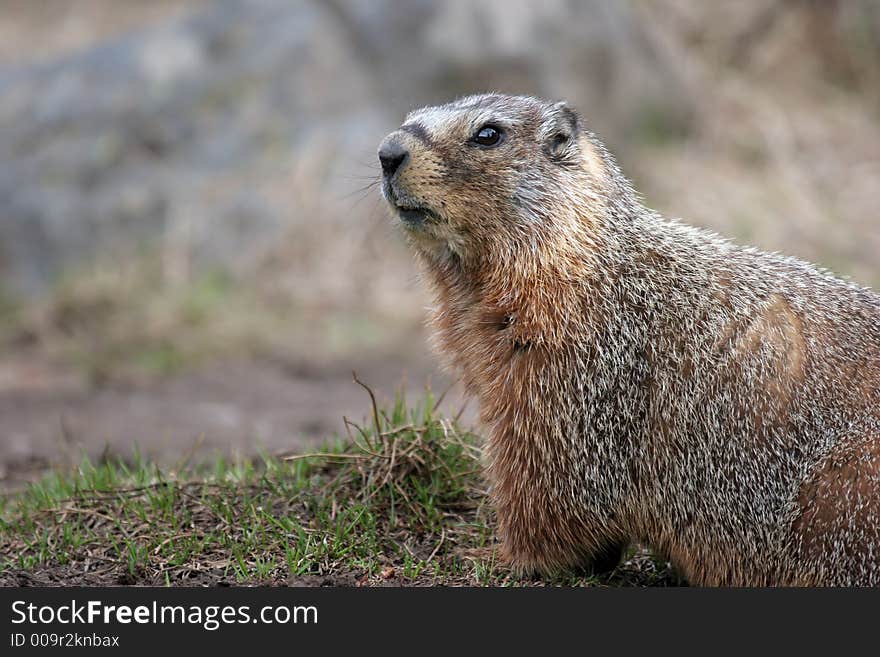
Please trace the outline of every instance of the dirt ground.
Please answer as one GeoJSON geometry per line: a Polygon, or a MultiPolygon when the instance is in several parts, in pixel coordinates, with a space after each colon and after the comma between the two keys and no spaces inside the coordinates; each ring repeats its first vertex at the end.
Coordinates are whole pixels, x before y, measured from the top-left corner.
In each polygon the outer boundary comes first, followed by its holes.
{"type": "MultiPolygon", "coordinates": [[[[215,455],[252,456],[262,450],[273,454],[302,451],[345,432],[343,417],[361,423],[369,412],[369,396],[352,378],[352,370],[375,391],[380,401],[393,399],[397,389],[404,389],[409,400],[417,400],[428,383],[438,396],[450,383],[431,362],[371,362],[364,360],[322,367],[304,363],[242,361],[213,363],[169,377],[143,383],[92,388],[73,372],[50,365],[38,355],[24,353],[0,359],[0,488],[14,488],[49,468],[78,462],[84,453],[94,459],[107,455],[130,458],[135,450],[162,465],[173,465],[183,459],[203,460],[215,455]]],[[[456,386],[447,395],[444,406],[450,413],[464,405],[461,392],[456,386]]]]}

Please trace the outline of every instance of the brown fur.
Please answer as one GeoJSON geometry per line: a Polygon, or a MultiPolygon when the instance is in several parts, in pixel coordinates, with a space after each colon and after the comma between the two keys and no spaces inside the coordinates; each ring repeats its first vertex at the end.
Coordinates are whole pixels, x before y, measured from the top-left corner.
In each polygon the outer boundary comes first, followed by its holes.
{"type": "Polygon", "coordinates": [[[860,442],[841,444],[831,451],[802,487],[798,497],[799,515],[793,525],[803,559],[812,562],[828,562],[825,567],[803,577],[802,583],[809,584],[828,582],[839,584],[849,584],[849,572],[842,566],[857,563],[865,569],[878,562],[880,541],[880,436],[872,436],[860,442]],[[824,557],[830,554],[839,555],[831,562],[824,557]],[[851,525],[857,527],[859,531],[853,533],[851,525]]]}
{"type": "Polygon", "coordinates": [[[715,235],[667,220],[643,207],[611,157],[568,107],[529,98],[485,95],[411,113],[404,129],[386,138],[407,146],[407,161],[384,181],[384,194],[394,207],[425,210],[424,220],[403,223],[436,298],[432,319],[436,347],[478,400],[488,433],[486,451],[504,556],[520,570],[550,571],[612,559],[630,541],[644,542],[671,559],[694,584],[880,584],[880,442],[880,297],[802,262],[730,244],[715,235]],[[487,123],[501,127],[506,138],[496,147],[476,147],[470,135],[487,123]]]}

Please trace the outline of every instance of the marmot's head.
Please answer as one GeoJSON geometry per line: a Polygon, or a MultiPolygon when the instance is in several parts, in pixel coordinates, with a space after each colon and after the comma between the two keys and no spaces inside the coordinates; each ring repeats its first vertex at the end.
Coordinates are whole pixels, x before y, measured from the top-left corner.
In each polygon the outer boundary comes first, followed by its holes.
{"type": "Polygon", "coordinates": [[[427,252],[450,253],[462,258],[487,256],[494,246],[502,253],[558,247],[559,242],[590,242],[591,219],[608,209],[616,196],[627,194],[627,187],[604,148],[583,127],[577,113],[563,102],[550,103],[529,97],[490,94],[466,97],[446,105],[411,111],[401,127],[383,140],[378,153],[383,172],[383,195],[415,243],[427,252]]]}

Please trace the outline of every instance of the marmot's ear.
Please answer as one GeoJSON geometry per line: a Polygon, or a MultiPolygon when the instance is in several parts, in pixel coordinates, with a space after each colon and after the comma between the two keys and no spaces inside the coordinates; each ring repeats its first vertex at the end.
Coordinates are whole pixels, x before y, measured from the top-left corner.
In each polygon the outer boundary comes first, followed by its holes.
{"type": "Polygon", "coordinates": [[[560,158],[565,156],[572,144],[576,143],[579,130],[579,118],[575,110],[563,102],[557,102],[547,112],[543,130],[544,148],[550,157],[560,158]]]}

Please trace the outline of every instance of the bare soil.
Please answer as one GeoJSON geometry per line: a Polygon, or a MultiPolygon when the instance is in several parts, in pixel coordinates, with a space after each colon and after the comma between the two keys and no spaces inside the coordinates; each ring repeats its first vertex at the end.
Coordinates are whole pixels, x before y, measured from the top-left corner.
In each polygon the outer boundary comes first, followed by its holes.
{"type": "MultiPolygon", "coordinates": [[[[162,466],[173,465],[185,459],[200,461],[219,454],[248,457],[263,451],[272,454],[301,452],[345,433],[344,417],[360,422],[369,414],[369,396],[352,380],[352,369],[383,399],[391,400],[400,388],[415,403],[428,383],[438,396],[450,383],[428,360],[418,363],[357,361],[341,364],[271,361],[240,361],[216,363],[161,379],[130,384],[115,383],[93,389],[73,371],[53,366],[34,353],[0,359],[0,488],[16,488],[51,467],[64,467],[78,462],[84,454],[95,460],[107,455],[130,458],[136,451],[162,466]]],[[[460,389],[451,389],[443,406],[451,411],[464,405],[460,389]]]]}

